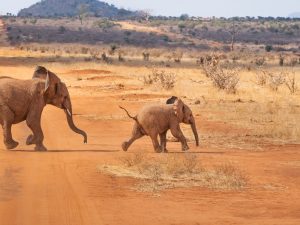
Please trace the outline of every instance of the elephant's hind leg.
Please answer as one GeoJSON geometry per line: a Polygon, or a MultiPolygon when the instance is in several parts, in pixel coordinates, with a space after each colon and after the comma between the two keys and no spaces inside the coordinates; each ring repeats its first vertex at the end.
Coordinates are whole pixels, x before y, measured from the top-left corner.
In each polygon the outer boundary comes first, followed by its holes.
{"type": "Polygon", "coordinates": [[[163,152],[167,153],[168,151],[166,147],[167,140],[166,135],[167,137],[167,131],[159,135],[160,137],[160,141],[161,147],[163,152]]]}
{"type": "Polygon", "coordinates": [[[130,146],[131,146],[134,141],[144,136],[144,134],[141,129],[137,124],[135,124],[132,132],[132,136],[128,141],[124,142],[123,141],[122,147],[123,151],[127,151],[130,146]]]}
{"type": "Polygon", "coordinates": [[[13,140],[12,136],[11,129],[14,119],[14,115],[12,111],[7,107],[4,110],[2,107],[2,123],[4,139],[4,143],[7,149],[13,149],[17,147],[19,143],[13,140]]]}
{"type": "Polygon", "coordinates": [[[11,132],[12,123],[4,121],[3,127],[4,135],[4,143],[7,149],[13,149],[17,147],[19,143],[13,140],[11,132]]]}
{"type": "Polygon", "coordinates": [[[163,151],[163,147],[159,145],[158,138],[158,134],[151,134],[150,136],[152,141],[155,152],[160,153],[163,151]]]}

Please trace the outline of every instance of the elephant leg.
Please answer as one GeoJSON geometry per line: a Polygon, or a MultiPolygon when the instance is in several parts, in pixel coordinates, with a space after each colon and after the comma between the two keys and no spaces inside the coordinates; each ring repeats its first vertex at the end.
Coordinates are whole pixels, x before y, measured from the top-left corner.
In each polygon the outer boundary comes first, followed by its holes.
{"type": "Polygon", "coordinates": [[[167,137],[166,139],[167,133],[167,131],[161,134],[159,134],[160,138],[160,144],[163,152],[167,153],[168,151],[166,147],[167,141],[167,137]]]}
{"type": "Polygon", "coordinates": [[[31,145],[35,144],[35,142],[34,135],[32,134],[28,136],[26,141],[26,145],[31,145]]]}
{"type": "Polygon", "coordinates": [[[6,109],[2,110],[3,115],[2,116],[3,120],[1,124],[2,124],[3,130],[4,139],[4,143],[7,149],[13,149],[17,147],[19,143],[13,140],[12,136],[11,129],[13,123],[14,117],[14,115],[9,108],[4,108],[6,109]]]}
{"type": "Polygon", "coordinates": [[[182,146],[182,151],[186,151],[189,150],[189,147],[188,147],[186,139],[183,134],[180,128],[179,124],[177,125],[170,128],[172,129],[170,129],[173,136],[179,140],[181,142],[182,146]]]}
{"type": "Polygon", "coordinates": [[[5,121],[4,120],[3,126],[4,142],[5,145],[8,150],[13,149],[17,147],[19,143],[13,140],[11,131],[12,123],[5,121]]]}
{"type": "Polygon", "coordinates": [[[162,152],[163,148],[159,145],[158,138],[158,134],[152,134],[154,135],[150,135],[153,145],[155,152],[160,153],[162,152]]]}
{"type": "Polygon", "coordinates": [[[46,147],[43,144],[44,137],[42,129],[41,130],[40,120],[39,120],[36,118],[29,117],[26,121],[29,128],[32,130],[33,134],[28,136],[26,144],[35,144],[35,150],[40,151],[47,151],[46,147]]]}
{"type": "Polygon", "coordinates": [[[131,146],[134,141],[144,136],[143,132],[141,130],[137,124],[135,124],[132,132],[132,136],[128,141],[124,142],[123,141],[122,147],[123,151],[127,151],[130,146],[131,146]]]}

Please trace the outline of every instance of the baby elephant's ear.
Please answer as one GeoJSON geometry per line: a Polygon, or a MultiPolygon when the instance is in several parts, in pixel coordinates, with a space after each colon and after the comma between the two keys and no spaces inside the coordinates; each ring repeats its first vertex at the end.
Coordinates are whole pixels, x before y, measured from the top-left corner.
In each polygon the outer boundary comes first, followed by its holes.
{"type": "Polygon", "coordinates": [[[166,103],[167,104],[174,104],[175,102],[178,98],[179,97],[173,96],[167,100],[166,103]]]}
{"type": "Polygon", "coordinates": [[[32,78],[34,79],[36,78],[45,79],[46,81],[47,77],[47,70],[46,68],[41,66],[37,66],[35,70],[32,78]]]}
{"type": "Polygon", "coordinates": [[[175,114],[178,118],[181,123],[183,121],[184,113],[184,104],[182,100],[177,98],[177,101],[176,99],[173,105],[173,109],[175,113],[175,114]]]}

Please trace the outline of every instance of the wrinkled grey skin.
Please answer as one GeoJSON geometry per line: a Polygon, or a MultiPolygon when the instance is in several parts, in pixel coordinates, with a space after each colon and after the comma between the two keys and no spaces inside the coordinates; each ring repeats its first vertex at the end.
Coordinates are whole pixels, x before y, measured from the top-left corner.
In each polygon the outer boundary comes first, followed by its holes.
{"type": "Polygon", "coordinates": [[[136,117],[132,117],[128,114],[129,117],[135,120],[134,127],[132,133],[132,137],[127,141],[122,144],[122,150],[127,151],[131,144],[136,140],[144,136],[145,135],[150,136],[153,144],[154,150],[159,153],[162,152],[167,152],[166,145],[166,135],[168,130],[170,130],[173,136],[181,142],[183,151],[187,151],[189,148],[186,139],[183,134],[180,128],[180,123],[190,124],[194,134],[197,146],[199,146],[199,140],[194,117],[190,108],[179,99],[173,96],[172,98],[168,99],[167,104],[160,104],[148,105],[142,108],[136,117]],[[160,144],[158,141],[158,136],[160,136],[160,144]]]}
{"type": "Polygon", "coordinates": [[[86,144],[87,140],[87,136],[85,132],[79,129],[74,125],[72,117],[72,107],[69,93],[66,86],[56,75],[45,68],[38,66],[35,71],[32,80],[20,80],[7,77],[0,77],[0,124],[2,125],[4,138],[4,143],[7,149],[13,149],[17,147],[19,143],[12,139],[11,129],[12,125],[26,120],[27,125],[31,130],[33,134],[28,136],[26,143],[27,145],[31,145],[35,144],[35,150],[42,151],[46,151],[47,149],[43,144],[44,136],[41,127],[41,116],[44,108],[48,103],[64,110],[66,114],[69,127],[75,132],[82,135],[86,144]]]}

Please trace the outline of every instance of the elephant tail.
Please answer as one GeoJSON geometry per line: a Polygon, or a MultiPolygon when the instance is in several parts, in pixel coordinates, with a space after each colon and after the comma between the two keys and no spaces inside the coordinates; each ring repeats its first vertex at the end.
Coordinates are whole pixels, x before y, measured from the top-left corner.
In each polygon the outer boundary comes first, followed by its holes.
{"type": "Polygon", "coordinates": [[[147,134],[144,129],[143,127],[139,122],[136,115],[135,117],[134,115],[134,117],[129,114],[128,110],[120,106],[119,107],[125,111],[127,113],[128,117],[136,121],[136,122],[139,127],[141,132],[145,135],[147,135],[147,134]]]}
{"type": "Polygon", "coordinates": [[[118,107],[122,109],[127,113],[127,114],[129,118],[130,118],[136,121],[137,122],[138,122],[137,117],[137,116],[134,117],[129,114],[128,110],[120,106],[118,107]]]}

